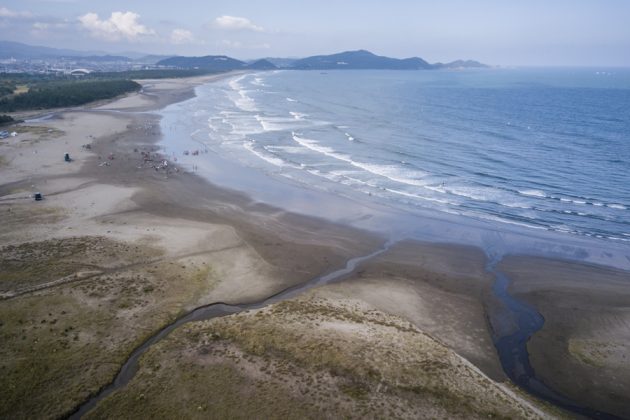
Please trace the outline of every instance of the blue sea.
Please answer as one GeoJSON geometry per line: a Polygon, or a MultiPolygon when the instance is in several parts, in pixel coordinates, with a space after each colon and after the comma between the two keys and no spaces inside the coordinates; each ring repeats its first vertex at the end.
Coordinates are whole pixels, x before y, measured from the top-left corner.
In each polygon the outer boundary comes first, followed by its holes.
{"type": "MultiPolygon", "coordinates": [[[[489,224],[498,230],[518,227],[520,232],[554,232],[566,238],[589,238],[621,244],[630,243],[630,69],[494,69],[451,71],[281,71],[243,74],[197,88],[197,98],[167,108],[163,114],[164,148],[184,164],[198,168],[212,181],[242,190],[272,204],[292,206],[291,191],[312,191],[311,214],[319,215],[320,197],[333,196],[398,215],[425,215],[489,224]],[[184,151],[201,150],[198,156],[184,155],[184,151]],[[291,185],[289,191],[273,185],[291,185]]],[[[321,203],[322,216],[336,211],[321,203]]],[[[339,212],[349,213],[348,204],[339,212]]]]}

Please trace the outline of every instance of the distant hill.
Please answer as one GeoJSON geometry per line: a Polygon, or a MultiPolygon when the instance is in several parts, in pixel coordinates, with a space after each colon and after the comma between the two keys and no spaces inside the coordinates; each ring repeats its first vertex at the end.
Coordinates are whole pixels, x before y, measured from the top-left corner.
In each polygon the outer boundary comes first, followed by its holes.
{"type": "Polygon", "coordinates": [[[156,65],[187,69],[199,69],[215,71],[225,71],[245,68],[247,65],[245,62],[225,56],[215,56],[189,57],[177,56],[158,61],[156,65]]]}
{"type": "Polygon", "coordinates": [[[133,60],[128,57],[124,56],[104,55],[97,55],[95,56],[73,57],[67,57],[70,58],[76,59],[79,61],[104,62],[123,62],[127,63],[133,60]]]}
{"type": "Polygon", "coordinates": [[[248,64],[247,67],[248,69],[261,70],[273,70],[278,68],[277,66],[265,59],[262,59],[258,60],[248,64]]]}
{"type": "Polygon", "coordinates": [[[293,66],[293,64],[300,58],[290,58],[270,57],[266,57],[265,60],[275,65],[276,67],[281,68],[288,68],[293,66]]]}
{"type": "Polygon", "coordinates": [[[491,66],[472,60],[457,60],[452,62],[443,64],[444,63],[436,63],[432,66],[437,69],[453,69],[476,68],[488,68],[491,66]]]}
{"type": "Polygon", "coordinates": [[[174,57],[173,55],[144,55],[142,56],[134,59],[135,62],[145,64],[149,64],[153,65],[162,60],[174,57]]]}
{"type": "Polygon", "coordinates": [[[309,57],[294,61],[290,67],[296,69],[312,69],[317,70],[340,69],[379,69],[402,70],[456,69],[467,68],[486,68],[490,66],[471,60],[459,60],[448,63],[439,63],[431,64],[421,58],[416,57],[401,59],[379,56],[365,50],[359,50],[357,51],[350,51],[329,55],[322,55],[309,57]]]}
{"type": "Polygon", "coordinates": [[[381,56],[376,55],[366,50],[360,50],[356,51],[348,51],[336,54],[314,56],[298,60],[293,63],[292,68],[299,69],[317,69],[321,70],[328,69],[378,69],[409,70],[430,69],[433,67],[424,60],[418,57],[403,59],[399,59],[381,56]]]}
{"type": "Polygon", "coordinates": [[[0,59],[36,59],[61,58],[79,61],[104,62],[119,62],[165,66],[179,69],[213,71],[226,71],[239,69],[270,70],[278,68],[309,70],[346,69],[380,69],[403,70],[485,68],[490,67],[475,60],[458,60],[448,63],[439,63],[431,64],[421,58],[417,57],[402,59],[376,55],[366,50],[349,51],[328,55],[319,55],[300,59],[292,58],[265,58],[246,62],[222,55],[218,56],[211,55],[199,57],[193,57],[158,55],[147,55],[137,52],[131,52],[114,55],[99,51],[81,51],[28,45],[23,43],[8,41],[0,41],[0,59]]]}
{"type": "Polygon", "coordinates": [[[6,41],[0,41],[0,59],[7,59],[11,58],[20,59],[34,59],[63,58],[95,62],[136,62],[146,64],[153,64],[157,61],[172,57],[168,55],[149,55],[132,52],[114,55],[99,51],[83,51],[68,49],[62,49],[40,46],[34,46],[18,42],[6,41]]]}
{"type": "Polygon", "coordinates": [[[61,49],[39,46],[33,46],[17,42],[7,41],[0,41],[0,59],[6,59],[10,58],[23,59],[44,58],[51,57],[82,57],[106,54],[96,51],[81,51],[66,49],[61,49]]]}

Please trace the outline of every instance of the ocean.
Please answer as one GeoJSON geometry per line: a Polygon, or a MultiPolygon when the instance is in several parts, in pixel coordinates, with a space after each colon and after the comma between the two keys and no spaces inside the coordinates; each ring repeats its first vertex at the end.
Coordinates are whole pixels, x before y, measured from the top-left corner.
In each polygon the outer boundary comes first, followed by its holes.
{"type": "Polygon", "coordinates": [[[516,229],[526,235],[552,231],[559,238],[595,239],[597,244],[630,244],[630,69],[493,69],[450,71],[280,71],[244,74],[196,88],[197,98],[164,109],[162,124],[165,152],[220,185],[244,191],[261,201],[314,215],[341,220],[366,220],[366,211],[353,213],[352,206],[365,206],[394,216],[376,223],[394,226],[398,219],[406,227],[425,216],[493,227],[497,231],[516,229]],[[338,197],[341,204],[330,205],[335,200],[321,197],[338,197]]]}

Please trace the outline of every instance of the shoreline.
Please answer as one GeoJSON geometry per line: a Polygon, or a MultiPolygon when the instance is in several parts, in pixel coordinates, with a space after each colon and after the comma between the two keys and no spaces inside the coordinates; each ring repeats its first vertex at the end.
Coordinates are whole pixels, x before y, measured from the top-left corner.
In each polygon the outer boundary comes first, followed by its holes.
{"type": "MultiPolygon", "coordinates": [[[[630,248],[621,242],[524,227],[504,222],[493,221],[422,208],[410,209],[400,208],[359,192],[335,190],[329,191],[326,187],[312,186],[295,179],[276,175],[274,168],[254,167],[235,161],[239,156],[203,140],[204,128],[204,117],[197,122],[191,115],[199,106],[208,105],[202,100],[195,100],[176,103],[161,111],[161,125],[166,137],[159,143],[167,152],[188,167],[196,166],[197,174],[210,182],[223,188],[240,191],[260,202],[292,212],[322,219],[326,222],[339,223],[393,238],[416,239],[422,242],[450,243],[482,248],[492,259],[511,254],[520,254],[571,260],[630,270],[630,248]],[[199,156],[189,156],[184,153],[196,149],[203,153],[199,156]],[[203,154],[204,149],[216,152],[203,154]]],[[[216,95],[209,89],[200,89],[200,98],[216,95]]]]}
{"type": "MultiPolygon", "coordinates": [[[[229,123],[212,117],[209,129],[207,111],[213,109],[213,100],[222,101],[225,94],[229,96],[255,89],[255,83],[245,82],[259,76],[252,75],[250,79],[237,78],[227,86],[208,85],[198,89],[198,98],[173,105],[162,112],[162,129],[168,134],[162,142],[167,151],[189,165],[196,164],[198,173],[219,186],[242,191],[255,199],[299,213],[324,218],[329,221],[345,223],[361,229],[399,237],[413,237],[420,240],[461,244],[481,247],[493,258],[503,255],[520,254],[569,259],[630,270],[630,248],[623,239],[616,241],[593,236],[563,233],[559,230],[521,226],[517,221],[487,219],[483,213],[478,217],[398,204],[368,194],[364,191],[356,191],[315,179],[311,185],[308,172],[296,169],[298,164],[280,152],[276,161],[272,156],[276,153],[272,138],[277,137],[281,145],[297,145],[290,139],[288,127],[275,135],[274,128],[268,128],[265,121],[280,117],[274,116],[278,111],[272,102],[269,113],[265,108],[253,109],[235,110],[245,125],[236,132],[250,132],[252,143],[229,134],[229,123]],[[217,153],[197,157],[184,155],[184,150],[209,149],[217,153]],[[268,140],[271,155],[266,154],[262,145],[268,140]],[[313,211],[312,201],[325,203],[313,211]],[[215,134],[216,129],[221,133],[219,137],[215,134]],[[291,169],[295,163],[296,170],[291,169]]],[[[298,150],[289,153],[298,153],[298,160],[302,158],[298,150]]],[[[267,100],[262,96],[260,100],[262,105],[267,100]]],[[[338,150],[346,150],[340,144],[338,150]]],[[[336,123],[344,124],[343,118],[336,123]]]]}
{"type": "MultiPolygon", "coordinates": [[[[42,168],[17,152],[9,164],[25,169],[14,172],[0,188],[0,207],[17,206],[22,215],[0,231],[3,246],[49,240],[63,240],[82,235],[95,235],[148,248],[146,252],[162,253],[156,260],[183,261],[199,270],[209,261],[213,269],[200,282],[202,291],[176,303],[168,319],[202,304],[220,301],[231,303],[255,302],[284,288],[296,285],[341,266],[351,257],[368,253],[384,242],[384,238],[346,226],[291,213],[255,201],[243,194],[212,185],[199,176],[182,171],[166,176],[164,171],[143,166],[143,152],[155,160],[159,152],[159,116],[148,114],[152,98],[144,91],[99,107],[98,112],[73,110],[60,112],[55,119],[34,123],[60,131],[58,140],[68,133],[76,132],[71,141],[60,145],[71,149],[76,161],[69,166],[58,157],[60,144],[41,145],[54,140],[42,140],[49,132],[40,133],[40,137],[23,149],[50,161],[42,168]],[[25,193],[33,185],[46,187],[44,209],[53,210],[38,214],[25,207],[25,193]],[[23,225],[44,220],[44,226],[23,225]],[[84,142],[93,144],[89,150],[80,147],[84,142]],[[100,131],[104,134],[92,136],[87,130],[100,131]],[[133,109],[142,114],[129,113],[133,109]]],[[[412,320],[416,326],[431,333],[494,378],[504,380],[493,349],[486,346],[490,335],[483,315],[492,281],[483,270],[484,256],[467,257],[477,251],[465,250],[454,245],[411,243],[368,264],[345,282],[322,288],[322,292],[339,296],[360,296],[376,308],[412,320]],[[414,295],[441,293],[445,308],[430,305],[423,299],[414,302],[404,293],[395,293],[391,290],[413,290],[414,295]],[[470,319],[475,333],[470,334],[471,325],[459,325],[451,330],[442,328],[455,320],[442,317],[458,305],[459,316],[470,319]],[[472,269],[463,277],[460,265],[469,258],[472,269]],[[416,260],[420,254],[425,256],[419,265],[416,260]]],[[[192,97],[196,81],[155,81],[146,91],[157,96],[154,106],[192,97]]],[[[84,280],[80,277],[33,294],[49,299],[59,290],[70,293],[65,287],[84,280]]],[[[115,261],[99,262],[97,278],[115,267],[115,261]]],[[[160,327],[153,324],[130,344],[138,343],[160,327]]],[[[31,298],[29,293],[11,300],[17,302],[31,298]]],[[[0,166],[4,176],[8,171],[0,166]]]]}

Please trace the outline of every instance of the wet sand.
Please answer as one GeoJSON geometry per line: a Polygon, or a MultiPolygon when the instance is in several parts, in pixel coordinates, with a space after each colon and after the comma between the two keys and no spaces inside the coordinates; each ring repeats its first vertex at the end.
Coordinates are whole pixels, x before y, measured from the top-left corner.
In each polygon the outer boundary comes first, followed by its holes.
{"type": "Polygon", "coordinates": [[[498,267],[513,280],[508,292],[532,305],[541,313],[545,320],[543,328],[532,337],[528,344],[531,363],[537,374],[546,384],[581,404],[625,418],[630,417],[630,318],[630,273],[623,271],[602,267],[541,258],[512,256],[504,259],[498,267]]]}

